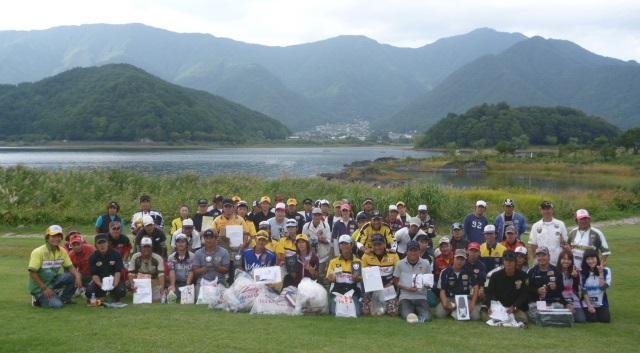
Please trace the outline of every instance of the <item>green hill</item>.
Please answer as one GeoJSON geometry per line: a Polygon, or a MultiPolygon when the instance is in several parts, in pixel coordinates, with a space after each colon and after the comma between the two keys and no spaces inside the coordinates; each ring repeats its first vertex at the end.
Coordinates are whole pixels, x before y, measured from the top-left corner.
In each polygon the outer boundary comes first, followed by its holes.
{"type": "Polygon", "coordinates": [[[229,142],[238,143],[256,140],[285,138],[289,133],[288,129],[279,122],[263,114],[209,93],[186,88],[168,83],[136,67],[125,64],[112,64],[99,67],[73,69],[49,78],[33,83],[0,86],[0,139],[40,138],[62,140],[136,141],[146,139],[157,141],[176,141],[229,142]]]}
{"type": "Polygon", "coordinates": [[[417,147],[441,147],[453,141],[458,147],[493,146],[502,141],[516,141],[520,143],[539,145],[560,144],[568,144],[572,138],[576,143],[589,144],[597,137],[604,136],[611,140],[619,134],[619,129],[601,118],[587,115],[579,110],[563,107],[511,107],[503,102],[495,105],[484,104],[472,108],[462,114],[450,114],[439,121],[424,133],[416,142],[417,147]]]}

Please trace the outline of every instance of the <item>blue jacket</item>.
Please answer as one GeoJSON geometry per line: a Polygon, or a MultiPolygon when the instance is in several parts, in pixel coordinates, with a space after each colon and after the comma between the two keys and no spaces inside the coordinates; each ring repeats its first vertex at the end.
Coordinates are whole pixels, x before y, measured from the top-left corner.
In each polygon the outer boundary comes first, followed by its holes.
{"type": "MultiPolygon", "coordinates": [[[[521,240],[522,235],[527,231],[528,227],[527,221],[524,215],[514,211],[512,218],[513,226],[517,229],[518,233],[518,239],[521,240]]],[[[496,217],[494,224],[496,228],[497,236],[497,241],[500,242],[504,240],[504,235],[505,223],[504,212],[496,217]]]]}

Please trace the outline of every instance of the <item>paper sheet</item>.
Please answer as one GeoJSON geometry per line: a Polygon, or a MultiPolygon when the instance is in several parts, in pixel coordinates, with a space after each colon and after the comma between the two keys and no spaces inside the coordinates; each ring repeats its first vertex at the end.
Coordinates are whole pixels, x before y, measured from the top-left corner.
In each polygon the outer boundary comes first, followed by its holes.
{"type": "Polygon", "coordinates": [[[254,268],[253,271],[254,281],[267,284],[280,283],[282,276],[281,273],[281,267],[277,266],[270,267],[254,268]]]}
{"type": "Polygon", "coordinates": [[[491,310],[490,318],[499,321],[508,321],[509,317],[509,316],[505,307],[498,301],[491,301],[490,311],[491,310]]]}
{"type": "Polygon", "coordinates": [[[243,243],[243,227],[240,225],[227,225],[226,228],[226,236],[229,240],[230,242],[229,246],[235,248],[240,247],[243,243]]]}
{"type": "Polygon", "coordinates": [[[133,296],[133,304],[152,303],[152,290],[151,279],[146,278],[144,279],[134,279],[134,285],[136,289],[133,296]]]}
{"type": "Polygon", "coordinates": [[[383,295],[384,301],[395,299],[397,295],[395,290],[394,286],[388,286],[390,287],[385,287],[383,290],[383,295]]]}
{"type": "Polygon", "coordinates": [[[113,285],[114,281],[114,277],[113,276],[110,276],[102,278],[102,288],[100,288],[104,291],[110,291],[114,289],[113,285]]]}
{"type": "Polygon", "coordinates": [[[380,268],[377,266],[372,266],[370,267],[366,267],[362,269],[363,282],[365,290],[365,292],[372,292],[376,291],[383,290],[382,277],[381,279],[380,268]]]}

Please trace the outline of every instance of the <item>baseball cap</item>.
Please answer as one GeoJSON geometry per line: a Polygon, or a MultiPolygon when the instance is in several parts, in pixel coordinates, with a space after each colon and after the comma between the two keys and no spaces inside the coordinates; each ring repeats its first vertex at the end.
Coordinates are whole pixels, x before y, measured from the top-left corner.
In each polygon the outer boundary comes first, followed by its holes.
{"type": "Polygon", "coordinates": [[[503,205],[504,203],[504,206],[510,207],[514,207],[514,201],[511,199],[507,198],[506,200],[505,198],[503,205]]]}
{"type": "Polygon", "coordinates": [[[78,234],[73,234],[69,239],[69,243],[72,244],[78,243],[82,243],[84,239],[83,239],[82,235],[78,234]]]}
{"type": "Polygon", "coordinates": [[[317,207],[312,209],[312,214],[322,214],[322,210],[319,208],[317,207]]]}
{"type": "Polygon", "coordinates": [[[374,234],[372,237],[372,243],[384,243],[385,241],[385,239],[383,235],[379,234],[374,234]]]}
{"type": "Polygon", "coordinates": [[[185,227],[193,227],[194,225],[193,220],[189,218],[182,220],[182,226],[185,227]]]}
{"type": "Polygon", "coordinates": [[[244,208],[248,207],[248,205],[246,201],[242,200],[240,200],[239,202],[238,200],[237,207],[246,207],[244,208]]]}
{"type": "Polygon", "coordinates": [[[545,200],[540,204],[540,208],[543,209],[547,209],[554,208],[554,206],[552,202],[545,200]]]}
{"type": "Polygon", "coordinates": [[[491,224],[489,224],[484,227],[484,234],[488,234],[495,233],[496,231],[495,226],[491,224]]]}
{"type": "Polygon", "coordinates": [[[372,203],[375,201],[372,198],[368,197],[364,199],[362,203],[363,205],[367,203],[372,203]]]}
{"type": "Polygon", "coordinates": [[[144,226],[150,225],[155,223],[154,222],[153,218],[149,215],[144,215],[142,219],[142,222],[144,226]]]}
{"type": "Polygon", "coordinates": [[[214,230],[210,229],[207,229],[203,232],[202,236],[205,237],[216,237],[217,235],[214,230]]]}
{"type": "Polygon", "coordinates": [[[342,204],[340,208],[341,210],[345,210],[349,211],[351,210],[351,206],[349,204],[345,203],[343,204],[342,204]]]}
{"type": "Polygon", "coordinates": [[[446,244],[444,243],[448,244],[450,243],[450,239],[448,237],[444,236],[440,239],[439,244],[439,245],[446,244]]]}
{"type": "Polygon", "coordinates": [[[341,243],[347,243],[351,244],[353,241],[350,235],[346,234],[344,234],[340,236],[338,242],[341,243]]]}
{"type": "Polygon", "coordinates": [[[325,199],[321,199],[323,200],[320,200],[320,205],[325,205],[329,206],[330,204],[331,203],[327,200],[325,199]]]}
{"type": "Polygon", "coordinates": [[[67,236],[68,238],[75,234],[82,234],[81,232],[76,229],[70,229],[67,234],[67,236]]]}
{"type": "Polygon", "coordinates": [[[476,203],[476,207],[485,207],[485,208],[487,207],[487,203],[483,200],[478,200],[476,203]]]}
{"type": "Polygon", "coordinates": [[[409,219],[409,225],[412,226],[420,226],[421,222],[419,218],[415,217],[413,217],[409,219]]]}
{"type": "Polygon", "coordinates": [[[94,238],[94,240],[96,244],[104,241],[108,241],[109,237],[107,233],[98,233],[94,238]]]}
{"type": "Polygon", "coordinates": [[[541,246],[543,247],[538,247],[535,252],[536,255],[541,254],[549,255],[549,251],[547,247],[541,246]]]}
{"type": "Polygon", "coordinates": [[[418,206],[418,211],[421,212],[427,212],[428,210],[428,209],[427,205],[423,204],[422,204],[418,206]]]}
{"type": "Polygon", "coordinates": [[[208,200],[203,198],[204,199],[199,199],[198,201],[198,205],[200,205],[205,206],[209,204],[208,200]]]}
{"type": "Polygon", "coordinates": [[[147,237],[143,237],[141,240],[141,246],[151,246],[152,244],[153,243],[151,238],[147,237]]]}
{"type": "Polygon", "coordinates": [[[455,222],[454,224],[453,222],[452,229],[455,230],[461,230],[463,229],[463,225],[461,223],[457,222],[455,222]]]}
{"type": "Polygon", "coordinates": [[[420,233],[416,236],[415,240],[420,242],[421,241],[428,241],[429,239],[426,233],[420,233]]]}
{"type": "Polygon", "coordinates": [[[511,233],[515,234],[516,232],[516,231],[515,227],[514,227],[510,225],[511,226],[507,226],[505,230],[505,234],[511,233]]]}
{"type": "Polygon", "coordinates": [[[261,239],[268,240],[268,236],[269,236],[267,232],[263,230],[261,230],[256,233],[256,239],[261,239]]]}
{"type": "Polygon", "coordinates": [[[514,251],[510,250],[506,250],[503,254],[503,260],[506,261],[515,261],[516,259],[516,255],[514,251]]]}
{"type": "Polygon", "coordinates": [[[305,198],[303,201],[303,204],[313,204],[313,200],[309,198],[305,198]]]}
{"type": "Polygon", "coordinates": [[[286,210],[286,205],[283,203],[277,203],[275,207],[276,210],[286,210]]]}
{"type": "Polygon", "coordinates": [[[188,239],[186,235],[182,233],[180,233],[175,236],[175,242],[182,241],[187,241],[188,239]]]}
{"type": "Polygon", "coordinates": [[[516,254],[520,254],[527,255],[528,251],[526,247],[522,246],[518,246],[517,248],[516,246],[515,252],[516,254]]]}
{"type": "Polygon", "coordinates": [[[231,200],[235,203],[239,202],[241,199],[242,198],[238,195],[236,195],[232,197],[231,200]]]}
{"type": "Polygon", "coordinates": [[[576,211],[576,219],[579,220],[583,219],[588,218],[590,219],[591,217],[589,213],[586,209],[580,209],[576,211]]]}
{"type": "Polygon", "coordinates": [[[356,222],[365,221],[369,220],[369,215],[364,212],[360,212],[356,217],[356,222]]]}
{"type": "Polygon", "coordinates": [[[217,194],[215,195],[213,200],[219,202],[224,200],[224,197],[221,195],[219,194],[217,194]]]}
{"type": "Polygon", "coordinates": [[[303,240],[308,242],[309,241],[309,237],[305,234],[298,234],[295,239],[296,242],[300,240],[303,240]]]}
{"type": "Polygon", "coordinates": [[[46,234],[50,236],[57,235],[63,235],[63,230],[61,226],[57,225],[51,225],[51,226],[47,228],[47,230],[46,234]]]}
{"type": "Polygon", "coordinates": [[[114,208],[118,210],[119,210],[120,207],[118,203],[114,201],[111,201],[108,206],[108,208],[114,208]]]}
{"type": "Polygon", "coordinates": [[[294,219],[287,219],[286,222],[286,227],[298,227],[298,224],[296,220],[294,219]]]}
{"type": "Polygon", "coordinates": [[[261,229],[270,229],[270,225],[268,221],[262,221],[258,223],[260,224],[259,225],[258,228],[261,229]]]}
{"type": "Polygon", "coordinates": [[[371,218],[374,219],[379,218],[377,219],[382,218],[382,216],[378,210],[374,210],[372,213],[372,214],[371,218]]]}
{"type": "Polygon", "coordinates": [[[396,206],[401,206],[405,207],[406,206],[404,202],[402,201],[398,201],[396,204],[396,206]]]}
{"type": "Polygon", "coordinates": [[[298,202],[295,198],[289,198],[286,203],[287,205],[292,206],[290,205],[297,206],[298,202]]]}
{"type": "Polygon", "coordinates": [[[141,202],[149,202],[151,201],[151,197],[148,195],[142,195],[139,200],[141,202]]]}
{"type": "Polygon", "coordinates": [[[232,206],[234,205],[234,201],[231,199],[226,198],[228,199],[223,199],[223,206],[231,205],[232,206]]]}
{"type": "Polygon", "coordinates": [[[474,249],[476,250],[480,250],[481,247],[479,243],[475,242],[471,242],[470,244],[469,242],[467,249],[468,247],[468,250],[474,249]]]}
{"type": "Polygon", "coordinates": [[[254,200],[252,203],[252,207],[257,207],[259,206],[259,202],[258,200],[254,200]]]}
{"type": "Polygon", "coordinates": [[[339,207],[343,204],[341,200],[338,200],[333,202],[333,207],[336,208],[334,207],[339,207]]]}
{"type": "Polygon", "coordinates": [[[396,205],[389,205],[388,210],[389,212],[393,211],[398,212],[398,209],[396,205]]]}
{"type": "Polygon", "coordinates": [[[407,243],[407,250],[412,250],[416,249],[419,250],[420,246],[420,245],[417,240],[412,240],[407,243]]]}
{"type": "Polygon", "coordinates": [[[270,204],[271,202],[271,198],[268,196],[263,196],[262,198],[261,196],[260,203],[262,203],[266,202],[270,204]]]}
{"type": "Polygon", "coordinates": [[[455,257],[462,257],[466,259],[467,258],[467,254],[465,250],[463,249],[457,249],[455,252],[455,257]]]}

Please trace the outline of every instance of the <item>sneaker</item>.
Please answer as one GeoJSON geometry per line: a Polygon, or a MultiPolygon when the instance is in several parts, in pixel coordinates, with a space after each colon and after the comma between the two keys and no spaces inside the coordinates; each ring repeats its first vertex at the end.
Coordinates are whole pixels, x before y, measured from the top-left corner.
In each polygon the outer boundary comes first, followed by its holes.
{"type": "Polygon", "coordinates": [[[34,307],[40,307],[41,305],[38,301],[36,297],[32,295],[31,298],[31,306],[34,307]]]}

